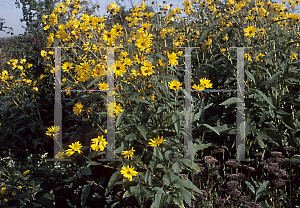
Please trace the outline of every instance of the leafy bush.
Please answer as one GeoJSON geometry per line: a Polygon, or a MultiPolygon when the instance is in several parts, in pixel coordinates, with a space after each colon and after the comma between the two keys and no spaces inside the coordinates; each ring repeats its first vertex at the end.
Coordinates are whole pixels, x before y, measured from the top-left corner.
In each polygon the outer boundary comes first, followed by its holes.
{"type": "MultiPolygon", "coordinates": [[[[10,68],[1,73],[3,99],[10,106],[1,110],[2,153],[1,158],[2,203],[12,207],[34,206],[39,207],[93,207],[97,206],[108,207],[293,207],[299,203],[298,193],[299,181],[296,177],[299,171],[299,119],[300,115],[299,64],[298,56],[299,46],[299,16],[288,12],[284,5],[268,2],[240,1],[216,2],[208,0],[199,2],[183,1],[184,10],[165,4],[161,5],[141,3],[128,11],[113,2],[107,7],[108,15],[100,17],[96,15],[86,2],[66,0],[57,4],[52,13],[42,15],[43,28],[49,36],[45,39],[47,47],[60,46],[62,50],[62,127],[55,126],[53,109],[55,93],[55,55],[52,48],[43,48],[34,58],[42,56],[41,62],[45,71],[33,77],[32,68],[37,63],[27,60],[28,54],[10,60],[5,67],[10,68]],[[237,76],[237,51],[229,47],[253,47],[245,50],[245,115],[246,157],[250,162],[228,160],[240,157],[241,152],[236,150],[236,104],[237,76]],[[186,60],[184,47],[196,47],[191,51],[192,103],[192,143],[188,149],[185,143],[185,99],[188,94],[185,87],[186,60]],[[115,126],[114,156],[116,160],[104,160],[112,149],[110,141],[104,138],[111,136],[111,128],[108,123],[110,118],[114,118],[115,126]],[[108,73],[114,69],[114,103],[110,102],[108,73]],[[55,155],[53,146],[62,131],[62,151],[55,155]],[[109,64],[110,58],[108,47],[114,48],[114,65],[109,64]],[[233,92],[205,92],[209,89],[229,89],[233,92]],[[46,161],[46,157],[56,158],[56,162],[46,161]]],[[[290,2],[290,9],[297,3],[290,2]]]]}

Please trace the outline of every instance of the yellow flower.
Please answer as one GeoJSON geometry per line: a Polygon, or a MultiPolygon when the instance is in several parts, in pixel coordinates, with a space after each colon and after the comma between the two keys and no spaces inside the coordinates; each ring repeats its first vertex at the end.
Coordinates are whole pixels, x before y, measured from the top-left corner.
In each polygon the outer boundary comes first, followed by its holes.
{"type": "Polygon", "coordinates": [[[177,90],[182,88],[181,85],[183,85],[179,82],[175,80],[174,80],[170,82],[168,82],[169,86],[170,89],[177,90]]]}
{"type": "Polygon", "coordinates": [[[106,83],[101,83],[99,84],[98,85],[100,90],[106,91],[108,87],[108,84],[106,83]]]}
{"type": "Polygon", "coordinates": [[[246,32],[245,36],[253,37],[254,39],[256,31],[256,30],[254,26],[250,26],[245,29],[245,34],[246,32]]]}
{"type": "Polygon", "coordinates": [[[205,88],[212,88],[212,83],[209,82],[211,81],[205,78],[201,78],[203,79],[200,79],[200,85],[201,85],[205,88]]]}
{"type": "Polygon", "coordinates": [[[114,111],[116,114],[117,117],[119,113],[119,112],[123,112],[124,111],[119,103],[117,106],[115,102],[114,104],[114,111]]]}
{"type": "Polygon", "coordinates": [[[52,14],[50,15],[48,21],[49,19],[49,25],[52,26],[56,25],[57,23],[57,16],[54,14],[52,14]]]}
{"type": "Polygon", "coordinates": [[[75,115],[81,114],[81,109],[82,111],[83,105],[81,103],[76,103],[74,108],[73,106],[73,111],[75,115]]]}
{"type": "Polygon", "coordinates": [[[103,140],[103,135],[100,137],[99,135],[97,138],[91,139],[91,140],[93,144],[91,146],[92,150],[98,151],[100,148],[100,152],[101,150],[102,152],[107,144],[106,140],[104,138],[103,140]]]}
{"type": "Polygon", "coordinates": [[[76,152],[72,149],[67,149],[65,154],[68,156],[69,156],[75,153],[76,152]]]}
{"type": "Polygon", "coordinates": [[[147,60],[144,61],[144,66],[141,67],[142,75],[145,76],[152,75],[154,72],[152,68],[154,67],[150,61],[149,64],[147,60]]]}
{"type": "Polygon", "coordinates": [[[223,48],[222,47],[221,52],[225,52],[226,50],[226,48],[223,48]]]}
{"type": "Polygon", "coordinates": [[[266,56],[264,54],[260,53],[260,55],[259,53],[257,57],[256,55],[256,60],[259,61],[263,62],[264,61],[259,58],[266,56]]]}
{"type": "Polygon", "coordinates": [[[22,173],[25,175],[27,175],[30,171],[31,170],[27,170],[22,173]]]}
{"type": "Polygon", "coordinates": [[[131,158],[134,154],[135,151],[132,146],[132,149],[128,151],[123,151],[122,156],[123,154],[125,159],[127,156],[128,160],[130,156],[131,158]]]}
{"type": "Polygon", "coordinates": [[[158,146],[164,142],[162,141],[166,141],[167,140],[163,140],[163,135],[160,139],[159,135],[158,138],[150,139],[149,145],[153,147],[158,146]]]}
{"type": "Polygon", "coordinates": [[[3,196],[4,195],[6,191],[6,187],[2,187],[1,191],[0,189],[0,194],[3,196]]]}
{"type": "Polygon", "coordinates": [[[130,179],[131,182],[132,180],[132,176],[136,176],[138,173],[138,172],[133,170],[135,169],[131,166],[132,167],[127,166],[127,168],[124,166],[123,166],[121,171],[120,171],[122,175],[126,178],[130,179]]]}
{"type": "Polygon", "coordinates": [[[114,15],[118,13],[120,9],[118,5],[115,3],[111,3],[106,9],[107,11],[114,15]]]}
{"type": "Polygon", "coordinates": [[[245,52],[244,57],[246,60],[251,62],[252,60],[251,56],[247,53],[246,54],[245,52]]]}
{"type": "Polygon", "coordinates": [[[80,155],[82,152],[80,149],[83,147],[79,142],[78,140],[77,142],[73,143],[70,145],[67,146],[70,147],[73,152],[76,152],[77,151],[80,155]]]}
{"type": "Polygon", "coordinates": [[[46,136],[47,135],[51,137],[54,137],[55,135],[55,137],[59,134],[57,133],[60,129],[60,127],[58,126],[51,126],[51,128],[50,126],[46,132],[46,136]]]}
{"type": "Polygon", "coordinates": [[[69,72],[70,69],[74,68],[72,63],[66,62],[65,62],[62,67],[62,68],[64,72],[69,72]]]}
{"type": "Polygon", "coordinates": [[[177,58],[178,58],[176,54],[174,52],[171,54],[168,53],[168,57],[169,61],[168,65],[171,65],[173,68],[173,65],[178,65],[178,63],[177,58]]]}
{"type": "Polygon", "coordinates": [[[126,69],[125,66],[126,68],[125,64],[123,64],[119,61],[118,61],[114,64],[115,70],[114,68],[115,72],[117,78],[119,75],[123,77],[123,72],[124,74],[126,73],[126,69]]]}
{"type": "Polygon", "coordinates": [[[41,56],[44,57],[47,55],[47,52],[44,50],[41,51],[41,56]]]}
{"type": "Polygon", "coordinates": [[[55,158],[60,159],[64,159],[64,154],[66,153],[62,152],[58,152],[55,156],[55,158]]]}
{"type": "Polygon", "coordinates": [[[293,53],[292,54],[290,57],[290,59],[297,59],[297,54],[293,53]]]}
{"type": "Polygon", "coordinates": [[[155,100],[155,96],[153,95],[151,95],[151,101],[154,101],[155,100]]]}
{"type": "Polygon", "coordinates": [[[201,91],[205,89],[206,88],[201,85],[193,85],[192,87],[194,90],[201,91]]]}

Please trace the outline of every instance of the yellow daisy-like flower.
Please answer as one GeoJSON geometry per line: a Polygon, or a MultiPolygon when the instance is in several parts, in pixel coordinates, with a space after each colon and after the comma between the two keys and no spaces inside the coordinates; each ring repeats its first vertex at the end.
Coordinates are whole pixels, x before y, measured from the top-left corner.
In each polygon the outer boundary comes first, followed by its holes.
{"type": "Polygon", "coordinates": [[[72,155],[76,152],[72,149],[71,149],[64,150],[67,152],[65,154],[68,156],[72,155]]]}
{"type": "Polygon", "coordinates": [[[77,142],[73,143],[70,145],[67,146],[71,148],[71,150],[70,148],[68,152],[74,152],[72,154],[76,152],[78,152],[80,155],[82,152],[80,149],[83,147],[79,142],[78,140],[77,142]]]}
{"type": "Polygon", "coordinates": [[[82,111],[83,105],[81,103],[76,103],[74,108],[73,106],[73,111],[75,115],[81,114],[81,109],[82,111]]]}
{"type": "Polygon", "coordinates": [[[119,61],[118,61],[114,64],[116,77],[120,76],[119,75],[123,77],[123,72],[125,75],[126,71],[126,70],[125,66],[126,68],[125,64],[123,64],[119,61]]]}
{"type": "Polygon", "coordinates": [[[169,86],[170,89],[177,90],[182,88],[181,85],[183,85],[179,82],[175,80],[174,80],[170,82],[168,82],[169,86]]]}
{"type": "Polygon", "coordinates": [[[250,26],[246,28],[245,31],[245,36],[253,37],[254,39],[256,31],[256,30],[254,26],[250,26]]]}
{"type": "Polygon", "coordinates": [[[292,54],[290,57],[290,59],[297,59],[297,54],[293,53],[292,54]]]}
{"type": "Polygon", "coordinates": [[[246,54],[245,52],[244,57],[246,60],[251,62],[252,60],[251,56],[247,53],[246,54]]]}
{"type": "Polygon", "coordinates": [[[265,56],[264,54],[260,53],[260,55],[259,53],[257,57],[256,55],[256,60],[259,61],[263,62],[264,61],[260,59],[265,56]]]}
{"type": "Polygon", "coordinates": [[[101,137],[99,135],[97,138],[91,139],[91,140],[93,144],[91,146],[92,150],[97,151],[100,149],[100,152],[101,150],[102,152],[107,144],[106,140],[103,138],[103,134],[101,137]]]}
{"type": "Polygon", "coordinates": [[[123,151],[122,156],[123,154],[125,159],[127,156],[128,160],[130,156],[131,158],[134,154],[135,151],[132,146],[132,149],[128,151],[123,151]]]}
{"type": "Polygon", "coordinates": [[[60,131],[60,127],[58,126],[51,126],[51,128],[50,126],[46,132],[46,136],[47,135],[51,137],[55,137],[54,136],[56,137],[58,134],[59,129],[60,131]]]}
{"type": "Polygon", "coordinates": [[[55,156],[55,158],[60,159],[64,159],[64,154],[66,153],[62,152],[58,152],[55,156]]]}
{"type": "Polygon", "coordinates": [[[178,60],[177,54],[173,52],[174,53],[170,54],[168,52],[168,58],[169,60],[168,65],[171,65],[173,68],[174,65],[178,65],[178,63],[177,58],[178,60]]]}
{"type": "Polygon", "coordinates": [[[41,52],[41,56],[44,57],[47,55],[47,51],[43,50],[41,52]]]}
{"type": "Polygon", "coordinates": [[[225,52],[226,50],[226,48],[223,48],[222,47],[221,52],[225,52]]]}
{"type": "Polygon", "coordinates": [[[201,85],[205,88],[212,88],[212,83],[209,82],[211,81],[205,78],[201,78],[203,79],[200,79],[200,85],[201,85]]]}
{"type": "Polygon", "coordinates": [[[192,87],[194,90],[201,91],[205,89],[206,88],[201,85],[193,85],[192,87]]]}
{"type": "Polygon", "coordinates": [[[158,138],[150,139],[149,145],[153,147],[158,146],[164,142],[162,141],[166,141],[167,140],[163,140],[163,135],[160,139],[159,135],[158,138]]]}
{"type": "Polygon", "coordinates": [[[3,196],[4,195],[6,191],[6,187],[2,187],[0,191],[0,194],[3,196]]]}
{"type": "Polygon", "coordinates": [[[138,173],[138,172],[133,170],[135,169],[131,166],[132,167],[127,166],[127,168],[124,166],[123,166],[121,171],[120,171],[122,175],[126,178],[128,178],[131,182],[132,180],[132,176],[136,176],[138,173]]]}
{"type": "Polygon", "coordinates": [[[69,72],[70,70],[70,69],[74,68],[72,63],[66,62],[65,62],[62,67],[63,71],[65,72],[69,72]]]}
{"type": "Polygon", "coordinates": [[[31,170],[27,170],[22,173],[25,175],[27,175],[30,171],[31,170]]]}
{"type": "Polygon", "coordinates": [[[100,90],[107,90],[108,88],[108,84],[106,83],[99,83],[98,85],[100,90]]]}
{"type": "Polygon", "coordinates": [[[112,2],[109,6],[108,4],[108,7],[105,9],[113,15],[117,14],[119,12],[120,8],[117,4],[113,2],[113,4],[112,2]]]}
{"type": "Polygon", "coordinates": [[[144,66],[141,67],[142,75],[144,76],[148,76],[149,74],[149,76],[153,74],[154,72],[152,68],[154,67],[151,62],[148,63],[146,59],[144,62],[144,66]]]}

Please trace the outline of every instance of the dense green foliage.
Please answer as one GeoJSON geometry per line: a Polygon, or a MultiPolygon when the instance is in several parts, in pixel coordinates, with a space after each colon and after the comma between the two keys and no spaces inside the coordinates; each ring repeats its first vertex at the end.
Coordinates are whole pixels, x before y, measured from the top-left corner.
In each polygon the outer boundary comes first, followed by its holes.
{"type": "Polygon", "coordinates": [[[109,14],[102,19],[93,14],[97,6],[75,0],[56,5],[59,1],[18,0],[22,7],[28,33],[2,45],[2,57],[7,63],[2,66],[1,83],[2,107],[0,111],[1,152],[0,157],[1,204],[11,207],[199,207],[299,207],[300,182],[298,176],[300,169],[300,88],[299,47],[300,41],[299,16],[288,14],[284,6],[265,1],[229,1],[224,3],[211,1],[183,1],[185,16],[179,17],[180,11],[165,4],[159,6],[154,3],[136,5],[135,11],[127,11],[116,4],[110,4],[107,9],[109,14]],[[213,89],[237,89],[237,52],[232,47],[253,47],[245,50],[245,124],[246,158],[251,161],[228,161],[241,155],[241,150],[236,151],[236,92],[202,92],[203,77],[211,81],[213,89]],[[61,47],[75,47],[71,49],[62,48],[62,89],[75,91],[62,93],[63,118],[62,137],[64,154],[59,155],[70,161],[45,161],[55,157],[53,147],[56,138],[50,130],[54,125],[54,56],[50,47],[53,41],[54,36],[61,47]],[[119,161],[98,161],[106,157],[105,142],[91,145],[91,140],[105,136],[107,125],[107,80],[105,75],[108,70],[105,47],[120,46],[115,52],[115,78],[116,104],[114,109],[115,123],[115,156],[119,161]],[[184,49],[179,47],[197,47],[191,53],[193,87],[192,98],[193,145],[189,150],[192,160],[184,159],[185,97],[184,80],[185,68],[184,49]],[[91,92],[75,92],[80,89],[95,91],[91,92]],[[135,21],[134,17],[143,17],[135,21]]]}

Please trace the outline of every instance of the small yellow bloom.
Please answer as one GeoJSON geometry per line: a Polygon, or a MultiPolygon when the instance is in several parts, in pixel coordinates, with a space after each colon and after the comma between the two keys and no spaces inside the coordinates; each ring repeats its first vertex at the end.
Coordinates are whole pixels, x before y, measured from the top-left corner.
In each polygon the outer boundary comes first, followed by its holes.
{"type": "Polygon", "coordinates": [[[126,178],[128,178],[131,182],[132,180],[132,176],[136,176],[138,173],[138,172],[133,170],[135,169],[131,166],[132,167],[127,166],[127,168],[124,166],[123,166],[121,171],[120,171],[122,175],[126,178]]]}
{"type": "Polygon", "coordinates": [[[0,194],[3,196],[4,195],[6,191],[6,187],[2,187],[1,191],[0,189],[0,194]]]}
{"type": "Polygon", "coordinates": [[[123,154],[125,159],[127,156],[128,160],[130,156],[131,158],[134,154],[135,151],[132,146],[132,149],[128,151],[123,151],[122,156],[123,154]]]}
{"type": "Polygon", "coordinates": [[[167,140],[163,140],[163,135],[160,139],[159,135],[158,138],[150,139],[149,145],[153,147],[158,146],[164,142],[162,141],[166,141],[167,140]]]}
{"type": "Polygon", "coordinates": [[[73,111],[75,115],[81,114],[81,113],[83,106],[81,103],[77,103],[76,103],[74,108],[73,106],[73,111]]]}
{"type": "Polygon", "coordinates": [[[30,171],[31,170],[27,170],[22,173],[25,175],[27,175],[30,171]]]}
{"type": "Polygon", "coordinates": [[[170,82],[168,82],[169,86],[170,89],[177,90],[182,88],[181,85],[183,85],[179,82],[175,80],[174,80],[170,82]]]}
{"type": "Polygon", "coordinates": [[[290,57],[290,59],[297,59],[297,54],[293,53],[292,54],[290,57]]]}
{"type": "Polygon", "coordinates": [[[46,132],[46,136],[47,135],[51,137],[55,137],[54,136],[56,137],[58,134],[59,129],[60,131],[60,127],[58,126],[51,126],[51,128],[50,126],[46,132]]]}
{"type": "Polygon", "coordinates": [[[41,56],[44,57],[47,55],[47,52],[44,50],[41,51],[41,56]]]}
{"type": "Polygon", "coordinates": [[[225,52],[226,50],[226,48],[223,48],[222,47],[221,52],[225,52]]]}

